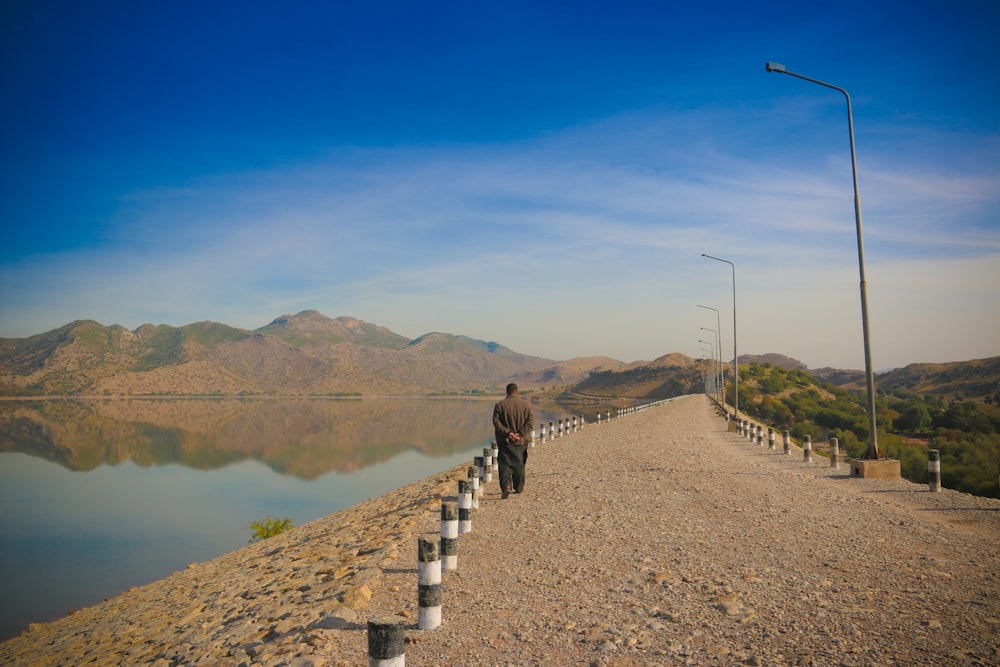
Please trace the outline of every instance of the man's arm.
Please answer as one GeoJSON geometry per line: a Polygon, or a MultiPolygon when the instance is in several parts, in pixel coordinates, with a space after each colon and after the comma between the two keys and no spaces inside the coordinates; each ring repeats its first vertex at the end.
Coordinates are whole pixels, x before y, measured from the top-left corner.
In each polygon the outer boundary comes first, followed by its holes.
{"type": "MultiPolygon", "coordinates": [[[[500,403],[494,405],[493,418],[493,426],[498,439],[502,437],[504,442],[511,431],[503,422],[502,417],[502,411],[500,403]]],[[[501,440],[497,442],[500,444],[501,440]]]]}
{"type": "Polygon", "coordinates": [[[530,439],[534,424],[533,417],[533,411],[530,405],[525,400],[526,420],[521,432],[522,439],[526,442],[530,439]]]}

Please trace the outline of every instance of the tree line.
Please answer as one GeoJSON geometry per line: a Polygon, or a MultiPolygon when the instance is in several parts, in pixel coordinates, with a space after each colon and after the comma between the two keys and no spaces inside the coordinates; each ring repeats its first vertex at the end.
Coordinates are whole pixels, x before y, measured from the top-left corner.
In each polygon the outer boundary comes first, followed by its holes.
{"type": "MultiPolygon", "coordinates": [[[[887,456],[900,461],[902,476],[911,481],[926,484],[928,480],[927,460],[929,448],[940,450],[942,486],[980,496],[1000,497],[1000,403],[994,400],[979,402],[928,394],[913,394],[897,390],[892,393],[876,396],[876,417],[879,446],[887,456]]],[[[852,458],[862,457],[868,447],[869,429],[864,392],[845,390],[819,380],[805,371],[784,369],[766,363],[740,367],[740,411],[777,429],[789,431],[800,442],[806,434],[815,442],[837,437],[841,448],[852,458]]],[[[730,403],[734,387],[730,378],[727,382],[727,399],[730,403]]]]}

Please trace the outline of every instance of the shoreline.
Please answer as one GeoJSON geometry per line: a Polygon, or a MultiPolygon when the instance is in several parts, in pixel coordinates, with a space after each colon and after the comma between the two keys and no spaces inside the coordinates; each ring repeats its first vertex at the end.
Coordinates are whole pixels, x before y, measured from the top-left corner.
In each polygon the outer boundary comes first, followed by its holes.
{"type": "MultiPolygon", "coordinates": [[[[440,502],[454,485],[453,480],[469,466],[463,463],[253,544],[249,544],[206,561],[194,563],[163,578],[128,590],[49,622],[31,624],[19,634],[0,643],[0,664],[55,664],[48,661],[59,655],[66,665],[80,664],[102,653],[114,655],[114,645],[122,643],[121,625],[135,631],[144,628],[165,629],[172,619],[177,628],[188,626],[198,612],[208,609],[207,603],[191,603],[184,599],[227,600],[235,606],[244,606],[237,598],[256,599],[257,595],[250,592],[260,584],[286,578],[282,595],[270,601],[273,616],[282,616],[276,610],[288,605],[320,604],[329,614],[310,614],[314,623],[328,617],[336,620],[324,624],[338,627],[356,621],[358,612],[366,607],[374,591],[380,588],[382,570],[396,567],[407,542],[414,540],[415,527],[439,512],[440,502]],[[307,577],[297,574],[308,564],[316,567],[307,577]],[[39,647],[47,648],[34,659],[27,658],[39,647]],[[225,591],[234,587],[243,591],[233,595],[225,591]],[[118,616],[128,616],[119,623],[118,616]]],[[[133,643],[147,643],[141,633],[133,636],[133,643]]]]}
{"type": "Polygon", "coordinates": [[[460,538],[458,571],[444,575],[445,623],[434,631],[416,631],[416,541],[439,533],[440,499],[451,499],[471,462],[463,463],[266,540],[201,563],[0,643],[0,662],[29,665],[115,664],[328,667],[364,664],[366,619],[393,613],[407,622],[407,652],[414,664],[525,665],[588,664],[599,666],[777,664],[989,664],[1000,659],[1000,557],[994,549],[1000,533],[1000,502],[947,490],[935,495],[915,483],[855,479],[830,469],[828,461],[804,463],[797,446],[789,458],[729,433],[704,397],[696,395],[529,449],[528,484],[524,496],[500,501],[496,481],[486,487],[470,533],[460,538]]]}

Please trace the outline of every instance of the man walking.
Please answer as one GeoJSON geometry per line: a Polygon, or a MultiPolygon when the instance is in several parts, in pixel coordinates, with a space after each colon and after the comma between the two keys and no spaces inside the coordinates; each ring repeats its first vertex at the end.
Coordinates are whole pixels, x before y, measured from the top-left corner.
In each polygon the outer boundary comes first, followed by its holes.
{"type": "Polygon", "coordinates": [[[507,499],[511,492],[521,493],[524,487],[527,450],[533,427],[533,412],[528,402],[519,397],[517,384],[511,383],[506,386],[506,398],[494,405],[493,422],[498,450],[498,458],[499,478],[503,499],[507,499]]]}

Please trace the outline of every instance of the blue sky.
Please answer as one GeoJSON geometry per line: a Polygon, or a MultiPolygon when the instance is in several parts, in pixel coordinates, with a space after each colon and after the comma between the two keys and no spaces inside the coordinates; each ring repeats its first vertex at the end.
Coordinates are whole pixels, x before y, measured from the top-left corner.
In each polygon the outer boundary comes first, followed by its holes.
{"type": "Polygon", "coordinates": [[[0,6],[0,221],[0,337],[25,337],[83,318],[129,327],[211,320],[252,329],[302,309],[359,317],[412,338],[437,330],[497,342],[523,353],[556,359],[600,355],[631,361],[678,351],[697,357],[717,318],[697,303],[720,310],[724,358],[732,359],[732,271],[702,252],[735,262],[739,353],[780,352],[816,367],[863,368],[859,280],[846,109],[842,94],[791,77],[765,73],[765,60],[848,89],[853,102],[875,369],[1000,355],[1000,5],[993,1],[900,4],[886,1],[822,3],[484,2],[68,2],[10,1],[0,6]]]}

